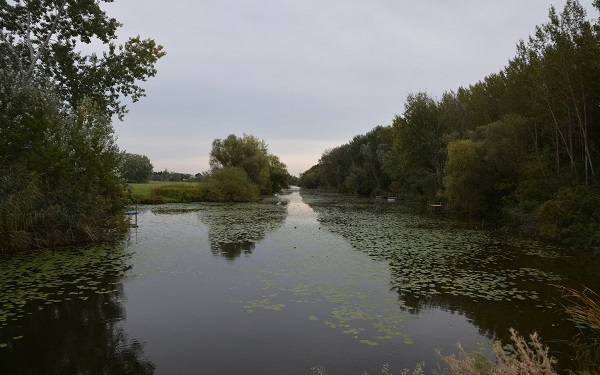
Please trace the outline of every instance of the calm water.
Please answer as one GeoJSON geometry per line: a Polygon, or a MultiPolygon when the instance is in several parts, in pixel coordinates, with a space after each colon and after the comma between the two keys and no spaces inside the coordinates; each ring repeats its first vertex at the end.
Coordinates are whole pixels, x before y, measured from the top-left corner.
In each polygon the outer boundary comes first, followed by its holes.
{"type": "Polygon", "coordinates": [[[429,372],[438,367],[435,348],[446,354],[455,352],[457,342],[467,349],[484,349],[496,339],[507,340],[509,327],[515,327],[523,334],[539,331],[544,342],[555,350],[569,350],[565,342],[577,332],[563,314],[559,295],[551,284],[600,288],[600,260],[596,257],[454,226],[442,217],[431,215],[414,215],[400,205],[363,199],[294,192],[256,204],[199,204],[144,207],[128,239],[118,244],[0,257],[0,374],[311,374],[311,368],[322,364],[329,374],[379,374],[383,363],[389,363],[394,373],[424,361],[429,372]]]}

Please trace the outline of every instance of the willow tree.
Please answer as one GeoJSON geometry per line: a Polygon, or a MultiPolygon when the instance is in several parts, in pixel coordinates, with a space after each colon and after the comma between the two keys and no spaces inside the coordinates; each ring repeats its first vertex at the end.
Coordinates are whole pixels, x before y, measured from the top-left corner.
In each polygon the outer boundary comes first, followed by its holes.
{"type": "Polygon", "coordinates": [[[247,174],[251,181],[259,187],[262,194],[269,194],[277,191],[284,187],[287,187],[289,173],[287,172],[286,165],[280,161],[278,157],[268,153],[267,145],[264,140],[261,140],[254,136],[244,134],[241,138],[232,134],[224,139],[216,139],[213,141],[209,159],[209,164],[213,172],[223,168],[240,168],[247,174]]]}

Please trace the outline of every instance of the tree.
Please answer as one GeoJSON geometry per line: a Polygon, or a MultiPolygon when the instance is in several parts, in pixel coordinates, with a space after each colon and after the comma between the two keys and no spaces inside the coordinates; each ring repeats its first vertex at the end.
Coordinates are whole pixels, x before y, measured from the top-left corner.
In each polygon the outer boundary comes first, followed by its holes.
{"type": "Polygon", "coordinates": [[[394,136],[394,144],[393,151],[388,160],[388,168],[393,177],[412,191],[425,196],[433,196],[439,190],[443,190],[443,173],[446,156],[446,142],[444,138],[445,130],[439,116],[438,103],[425,92],[410,94],[407,98],[403,115],[395,118],[393,122],[394,136]]]}
{"type": "Polygon", "coordinates": [[[125,222],[123,213],[126,202],[123,183],[116,173],[119,162],[119,152],[113,136],[113,129],[109,118],[91,102],[83,101],[75,112],[67,111],[53,90],[48,90],[48,83],[19,85],[12,84],[19,79],[0,69],[0,253],[29,248],[49,247],[105,239],[114,235],[115,230],[124,229],[125,222]]]}
{"type": "Polygon", "coordinates": [[[287,177],[288,173],[285,165],[275,156],[268,153],[266,142],[251,135],[244,134],[241,138],[231,134],[225,139],[215,139],[213,142],[209,160],[209,164],[212,171],[228,167],[240,168],[245,171],[251,181],[259,186],[261,194],[269,194],[282,188],[287,186],[287,177]]]}
{"type": "Polygon", "coordinates": [[[0,252],[29,248],[49,247],[108,239],[127,228],[123,213],[126,203],[125,186],[118,173],[120,154],[114,138],[111,116],[116,113],[121,119],[127,110],[119,101],[121,96],[129,96],[136,102],[145,92],[137,83],[155,75],[155,63],[165,52],[151,39],[132,38],[120,47],[113,43],[119,23],[105,14],[100,8],[101,0],[0,0],[0,252]],[[96,39],[109,47],[100,57],[95,54],[85,55],[78,50],[81,43],[87,44],[96,39]]]}
{"type": "Polygon", "coordinates": [[[121,155],[121,162],[119,168],[120,175],[128,182],[142,183],[147,182],[152,175],[153,171],[153,166],[148,156],[123,152],[121,155]]]}
{"type": "Polygon", "coordinates": [[[517,57],[511,62],[511,66],[518,66],[530,87],[532,103],[544,117],[545,130],[555,152],[555,173],[559,173],[565,161],[575,176],[586,183],[594,179],[599,158],[600,133],[593,124],[600,121],[600,113],[597,104],[600,100],[600,91],[597,86],[600,81],[600,36],[597,29],[586,18],[585,10],[577,1],[569,0],[560,15],[553,6],[549,13],[549,22],[537,27],[535,35],[530,37],[527,43],[523,42],[519,44],[517,57]]]}
{"type": "Polygon", "coordinates": [[[151,39],[142,39],[138,36],[129,39],[125,44],[118,46],[113,42],[116,38],[116,31],[121,25],[116,19],[108,17],[100,7],[100,2],[113,2],[109,0],[21,0],[7,1],[0,1],[0,41],[4,57],[1,62],[18,71],[22,79],[28,80],[44,75],[57,85],[60,98],[75,108],[86,98],[92,98],[100,110],[105,111],[108,115],[117,114],[121,119],[126,112],[126,106],[121,104],[120,96],[130,96],[133,102],[145,95],[144,89],[137,85],[136,81],[144,81],[156,74],[155,64],[159,58],[165,55],[162,46],[158,45],[151,39]],[[109,47],[100,57],[96,54],[84,55],[78,49],[80,43],[89,44],[96,39],[109,47]]]}
{"type": "Polygon", "coordinates": [[[271,192],[277,192],[284,188],[287,188],[289,185],[290,176],[286,166],[276,155],[269,154],[269,166],[270,170],[269,171],[271,183],[271,192]]]}
{"type": "Polygon", "coordinates": [[[448,146],[448,159],[446,164],[444,181],[446,196],[456,209],[467,211],[472,215],[485,215],[496,214],[501,210],[504,200],[512,194],[519,182],[519,174],[520,166],[526,156],[527,142],[526,132],[528,124],[526,120],[516,115],[507,115],[501,120],[478,128],[470,134],[469,139],[450,142],[448,146]]]}

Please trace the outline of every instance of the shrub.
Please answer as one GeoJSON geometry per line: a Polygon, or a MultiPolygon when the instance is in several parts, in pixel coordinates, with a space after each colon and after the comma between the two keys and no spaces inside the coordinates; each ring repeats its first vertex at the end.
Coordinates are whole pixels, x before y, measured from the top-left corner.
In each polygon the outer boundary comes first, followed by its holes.
{"type": "Polygon", "coordinates": [[[573,245],[579,245],[589,247],[600,247],[600,193],[597,188],[583,185],[578,185],[573,187],[566,187],[559,190],[555,197],[541,204],[537,211],[539,223],[539,232],[541,237],[548,240],[558,241],[573,245]]]}
{"type": "Polygon", "coordinates": [[[258,186],[250,180],[247,174],[243,169],[235,167],[227,167],[213,170],[209,176],[205,179],[204,186],[207,191],[207,197],[209,201],[230,202],[243,202],[258,201],[260,194],[260,190],[258,186]]]}
{"type": "Polygon", "coordinates": [[[113,238],[115,232],[123,231],[127,226],[124,215],[126,200],[124,185],[116,173],[119,157],[110,118],[100,112],[96,106],[85,99],[76,109],[66,108],[57,98],[56,93],[43,82],[23,83],[0,68],[0,183],[0,253],[29,248],[51,247],[113,238]]]}

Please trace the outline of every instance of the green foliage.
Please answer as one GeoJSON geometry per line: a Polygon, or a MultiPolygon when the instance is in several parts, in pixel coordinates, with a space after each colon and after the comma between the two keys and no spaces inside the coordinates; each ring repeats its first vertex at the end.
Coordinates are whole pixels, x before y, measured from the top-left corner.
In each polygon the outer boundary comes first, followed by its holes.
{"type": "Polygon", "coordinates": [[[298,182],[298,185],[304,188],[310,189],[314,189],[322,186],[320,179],[321,174],[320,171],[322,165],[318,164],[313,166],[308,170],[300,174],[298,182]]]}
{"type": "Polygon", "coordinates": [[[122,96],[130,96],[136,102],[145,92],[137,83],[155,75],[154,65],[164,52],[153,40],[136,37],[117,47],[111,41],[116,39],[116,31],[120,24],[100,9],[100,1],[48,0],[36,1],[16,0],[11,2],[0,1],[0,207],[2,215],[0,222],[0,252],[29,248],[46,247],[107,239],[126,228],[124,213],[126,201],[125,186],[118,174],[120,155],[115,141],[111,118],[114,113],[121,118],[126,111],[120,100],[122,96]],[[79,43],[88,44],[95,40],[109,45],[101,57],[94,54],[84,55],[76,49],[79,43]]]}
{"type": "Polygon", "coordinates": [[[473,215],[486,215],[498,213],[507,197],[511,195],[517,185],[519,166],[525,154],[526,144],[525,130],[528,123],[521,117],[516,115],[507,115],[502,120],[476,128],[470,135],[469,139],[453,141],[448,145],[448,159],[445,169],[444,183],[446,188],[445,193],[450,203],[457,209],[466,211],[473,215]]]}
{"type": "Polygon", "coordinates": [[[407,98],[403,115],[395,118],[393,122],[394,136],[394,144],[393,153],[389,161],[389,165],[396,180],[405,186],[405,191],[412,191],[425,196],[433,197],[438,189],[442,188],[443,169],[446,157],[446,143],[443,137],[444,131],[443,124],[440,120],[439,104],[426,93],[421,92],[416,94],[410,94],[407,98]]]}
{"type": "Polygon", "coordinates": [[[0,2],[0,39],[1,49],[6,53],[2,62],[28,80],[41,76],[49,78],[58,88],[59,97],[70,104],[72,108],[78,107],[85,98],[92,99],[100,111],[105,112],[109,117],[115,113],[121,118],[126,112],[125,105],[121,105],[120,100],[121,96],[130,96],[133,102],[145,95],[144,89],[137,85],[137,81],[144,81],[156,74],[155,63],[166,53],[151,39],[142,40],[139,36],[130,39],[123,45],[117,46],[112,42],[116,37],[116,31],[121,25],[116,19],[108,17],[100,7],[100,2],[113,2],[109,0],[98,1],[60,0],[28,1],[17,0],[13,2],[0,2]],[[108,50],[101,56],[94,54],[84,55],[77,50],[78,43],[90,44],[94,39],[108,45],[108,50]]]}
{"type": "Polygon", "coordinates": [[[156,171],[152,172],[151,180],[156,181],[185,181],[190,180],[193,178],[192,174],[186,173],[174,172],[166,169],[163,171],[156,171]]]}
{"type": "Polygon", "coordinates": [[[267,146],[265,142],[251,135],[243,135],[241,138],[231,134],[225,140],[217,139],[213,141],[209,162],[211,169],[213,173],[222,168],[241,168],[255,185],[259,187],[261,194],[270,194],[278,191],[282,188],[287,187],[289,175],[285,164],[281,162],[277,156],[268,153],[267,146]]]}
{"type": "Polygon", "coordinates": [[[355,136],[350,143],[325,151],[322,155],[318,164],[302,174],[299,180],[300,186],[308,188],[319,188],[368,196],[387,190],[390,185],[390,178],[385,169],[385,160],[392,146],[392,128],[379,126],[364,135],[355,136]]]}
{"type": "Polygon", "coordinates": [[[206,178],[203,183],[207,193],[208,200],[222,202],[247,202],[258,201],[260,194],[260,188],[253,182],[242,168],[236,167],[223,167],[225,168],[216,169],[212,171],[211,175],[206,178]]]}
{"type": "Polygon", "coordinates": [[[40,84],[22,83],[7,71],[0,70],[2,89],[0,93],[0,130],[2,141],[0,145],[0,209],[2,216],[0,231],[0,253],[26,248],[55,246],[92,240],[100,240],[111,236],[114,230],[122,229],[125,223],[123,215],[125,200],[124,186],[116,173],[119,161],[119,154],[113,135],[113,129],[108,118],[97,110],[96,106],[86,101],[79,106],[76,113],[65,110],[52,90],[48,90],[45,81],[40,84]]]}
{"type": "Polygon", "coordinates": [[[489,195],[494,193],[493,181],[489,180],[488,167],[484,162],[485,154],[485,150],[482,142],[467,139],[451,142],[448,147],[448,161],[446,165],[444,182],[446,187],[446,195],[450,201],[457,210],[466,211],[473,215],[481,213],[486,213],[491,207],[489,201],[489,195]]]}
{"type": "Polygon", "coordinates": [[[119,170],[121,177],[125,179],[128,182],[142,183],[148,181],[153,172],[153,166],[148,156],[123,152],[121,155],[121,162],[119,166],[119,170]]]}
{"type": "Polygon", "coordinates": [[[590,247],[600,247],[600,191],[595,187],[580,185],[572,187],[565,187],[560,189],[555,197],[541,204],[537,211],[540,235],[543,238],[568,244],[590,247]]]}

